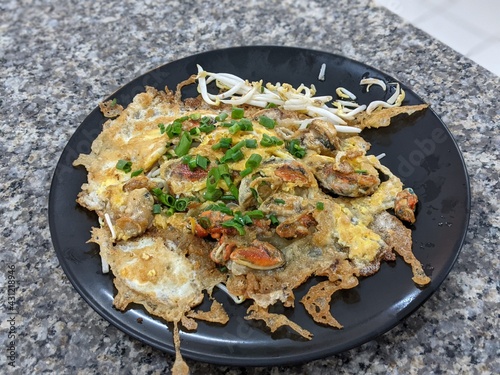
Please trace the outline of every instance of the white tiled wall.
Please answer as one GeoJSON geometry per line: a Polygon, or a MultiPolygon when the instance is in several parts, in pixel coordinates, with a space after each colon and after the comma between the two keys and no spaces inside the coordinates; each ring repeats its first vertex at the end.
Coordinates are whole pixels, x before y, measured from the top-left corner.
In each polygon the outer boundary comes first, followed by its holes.
{"type": "Polygon", "coordinates": [[[496,74],[500,77],[500,0],[374,0],[376,4],[384,6],[419,28],[496,74]]]}

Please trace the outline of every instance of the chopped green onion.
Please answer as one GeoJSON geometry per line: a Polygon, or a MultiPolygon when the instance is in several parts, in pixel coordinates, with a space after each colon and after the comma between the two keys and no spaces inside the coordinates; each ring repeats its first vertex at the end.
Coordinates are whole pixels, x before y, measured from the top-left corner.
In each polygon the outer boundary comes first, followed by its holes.
{"type": "Polygon", "coordinates": [[[222,148],[224,149],[228,149],[231,147],[232,143],[232,138],[221,138],[221,139],[218,143],[213,145],[212,148],[213,150],[217,150],[222,148]]]}
{"type": "Polygon", "coordinates": [[[209,159],[200,155],[197,155],[194,157],[190,155],[186,155],[182,157],[181,161],[189,166],[190,170],[194,170],[198,167],[203,168],[201,169],[206,170],[210,162],[209,159]]]}
{"type": "Polygon", "coordinates": [[[225,194],[221,196],[220,199],[224,201],[231,201],[238,200],[237,197],[231,194],[225,194]]]}
{"type": "Polygon", "coordinates": [[[244,214],[250,217],[252,219],[260,219],[264,218],[264,214],[263,211],[259,210],[255,210],[251,211],[248,211],[244,214]]]}
{"type": "Polygon", "coordinates": [[[221,176],[225,175],[229,175],[230,173],[230,172],[229,168],[227,164],[219,164],[217,168],[218,168],[219,173],[221,176]]]}
{"type": "Polygon", "coordinates": [[[285,204],[285,201],[282,199],[274,199],[274,203],[279,204],[285,204]]]}
{"type": "Polygon", "coordinates": [[[183,156],[187,154],[188,153],[192,143],[192,139],[188,132],[183,132],[179,142],[177,146],[175,147],[174,151],[177,156],[183,156]]]}
{"type": "Polygon", "coordinates": [[[210,169],[207,177],[206,184],[207,189],[203,196],[207,200],[215,201],[219,199],[223,194],[222,190],[217,187],[221,177],[221,175],[218,167],[214,167],[210,169]]]}
{"type": "Polygon", "coordinates": [[[175,203],[174,207],[176,211],[181,212],[186,210],[189,202],[188,199],[184,198],[180,198],[175,201],[175,203]]]}
{"type": "Polygon", "coordinates": [[[229,125],[229,129],[228,129],[231,134],[235,134],[239,132],[240,131],[252,131],[253,129],[253,125],[251,121],[248,119],[244,118],[237,122],[231,122],[229,125]]]}
{"type": "Polygon", "coordinates": [[[220,204],[212,204],[208,206],[205,210],[206,211],[218,211],[231,216],[234,216],[234,214],[232,210],[223,203],[218,203],[220,204]]]}
{"type": "Polygon", "coordinates": [[[162,189],[157,188],[153,188],[152,191],[153,195],[158,199],[158,201],[164,205],[169,207],[173,207],[175,204],[176,198],[171,195],[163,192],[162,189]]]}
{"type": "Polygon", "coordinates": [[[135,177],[141,174],[142,172],[143,174],[143,169],[141,169],[143,168],[139,169],[131,173],[131,177],[135,177]]]}
{"type": "MultiPolygon", "coordinates": [[[[188,162],[187,164],[191,171],[195,170],[197,167],[196,158],[189,158],[188,162]]],[[[188,156],[187,154],[186,156],[188,156]]]]}
{"type": "Polygon", "coordinates": [[[248,148],[254,149],[257,148],[257,141],[254,139],[249,139],[245,140],[245,146],[248,148]]]}
{"type": "Polygon", "coordinates": [[[209,162],[209,159],[200,155],[196,155],[196,165],[204,170],[206,170],[208,166],[209,162]]]}
{"type": "Polygon", "coordinates": [[[171,139],[181,134],[182,130],[182,122],[179,121],[179,119],[173,122],[166,127],[162,124],[159,124],[160,129],[161,133],[167,133],[168,137],[171,139]]]}
{"type": "Polygon", "coordinates": [[[356,173],[365,175],[369,173],[368,172],[367,170],[355,170],[356,173]]]}
{"type": "Polygon", "coordinates": [[[245,165],[245,167],[253,168],[253,169],[257,168],[260,164],[262,160],[262,156],[258,154],[252,154],[246,162],[245,165]]]}
{"type": "Polygon", "coordinates": [[[189,130],[189,134],[195,136],[200,134],[201,132],[200,127],[195,127],[189,130]]]}
{"type": "Polygon", "coordinates": [[[231,118],[234,119],[242,119],[244,116],[244,109],[240,108],[233,108],[231,114],[231,118]]]}
{"type": "Polygon", "coordinates": [[[207,229],[211,226],[211,222],[209,218],[207,217],[199,217],[197,220],[197,221],[200,225],[202,228],[207,229]]]}
{"type": "Polygon", "coordinates": [[[247,215],[242,215],[241,212],[235,212],[233,221],[234,220],[239,223],[243,225],[248,225],[253,223],[251,218],[247,215]]]}
{"type": "Polygon", "coordinates": [[[274,129],[274,128],[276,124],[275,120],[272,119],[266,116],[260,116],[259,119],[259,124],[269,129],[274,129]]]}
{"type": "Polygon", "coordinates": [[[215,117],[215,121],[220,122],[224,121],[228,116],[229,115],[225,112],[221,112],[220,114],[215,117]]]}
{"type": "Polygon", "coordinates": [[[265,147],[278,146],[283,144],[283,141],[277,137],[273,136],[269,136],[269,135],[264,133],[262,138],[260,142],[261,145],[265,147]]]}
{"type": "Polygon", "coordinates": [[[204,199],[207,200],[212,201],[216,201],[220,199],[222,197],[223,193],[221,189],[217,189],[217,188],[213,190],[207,190],[204,194],[204,199]]]}
{"type": "Polygon", "coordinates": [[[232,183],[229,187],[229,190],[232,196],[234,196],[236,200],[239,198],[239,191],[237,187],[233,184],[232,183]]]}
{"type": "Polygon", "coordinates": [[[244,170],[240,172],[240,176],[244,177],[253,172],[253,170],[259,166],[262,160],[262,156],[258,154],[252,154],[246,162],[245,164],[245,168],[244,170]]]}
{"type": "Polygon", "coordinates": [[[243,177],[244,177],[252,173],[253,172],[253,168],[250,168],[248,167],[246,168],[240,172],[240,176],[243,177]]]}
{"type": "Polygon", "coordinates": [[[270,222],[271,220],[271,225],[275,226],[279,225],[280,222],[279,221],[276,216],[277,215],[272,214],[269,216],[270,222]]]}
{"type": "Polygon", "coordinates": [[[234,146],[228,150],[227,150],[225,154],[220,160],[221,164],[229,161],[234,162],[241,160],[244,158],[244,154],[242,153],[240,149],[245,145],[245,141],[240,141],[234,146]]]}
{"type": "Polygon", "coordinates": [[[242,160],[244,157],[244,155],[242,151],[240,150],[236,150],[238,151],[234,152],[231,158],[231,161],[236,162],[242,160]]]}
{"type": "Polygon", "coordinates": [[[230,126],[228,130],[231,134],[235,134],[240,131],[242,130],[241,125],[238,123],[233,124],[235,125],[230,126]]]}
{"type": "Polygon", "coordinates": [[[215,187],[216,187],[221,177],[220,171],[218,167],[215,167],[211,168],[208,174],[206,183],[208,188],[215,187]]]}
{"type": "Polygon", "coordinates": [[[316,209],[319,210],[323,210],[324,208],[324,203],[322,202],[317,202],[316,205],[316,209]]]}
{"type": "Polygon", "coordinates": [[[306,150],[300,145],[300,141],[297,139],[293,139],[295,140],[290,141],[287,146],[287,150],[295,157],[299,158],[303,158],[306,154],[306,150]]]}
{"type": "Polygon", "coordinates": [[[154,204],[153,207],[153,214],[160,214],[162,210],[161,205],[159,204],[154,204]]]}
{"type": "Polygon", "coordinates": [[[237,221],[236,221],[233,219],[232,219],[222,223],[222,226],[228,228],[233,228],[237,230],[240,235],[245,235],[246,232],[243,225],[237,221]]]}
{"type": "Polygon", "coordinates": [[[132,162],[127,160],[120,159],[117,163],[116,166],[117,169],[121,170],[126,173],[127,173],[131,172],[132,164],[132,162]]]}
{"type": "Polygon", "coordinates": [[[228,271],[228,270],[227,266],[222,266],[217,269],[222,273],[227,273],[228,271]]]}
{"type": "Polygon", "coordinates": [[[110,106],[113,108],[114,107],[117,105],[117,98],[114,98],[111,102],[110,106]]]}
{"type": "Polygon", "coordinates": [[[208,133],[209,133],[215,130],[216,126],[212,124],[203,124],[198,128],[201,132],[208,133]]]}
{"type": "Polygon", "coordinates": [[[252,131],[253,129],[253,125],[251,120],[244,118],[240,120],[239,123],[242,131],[252,131]]]}
{"type": "Polygon", "coordinates": [[[201,114],[197,113],[194,113],[192,114],[188,117],[192,120],[196,121],[201,119],[201,114]]]}
{"type": "Polygon", "coordinates": [[[272,108],[276,108],[278,106],[274,103],[269,102],[266,106],[265,108],[268,109],[272,108]]]}
{"type": "Polygon", "coordinates": [[[259,202],[259,195],[256,189],[252,188],[250,188],[250,190],[254,199],[258,202],[259,202]]]}

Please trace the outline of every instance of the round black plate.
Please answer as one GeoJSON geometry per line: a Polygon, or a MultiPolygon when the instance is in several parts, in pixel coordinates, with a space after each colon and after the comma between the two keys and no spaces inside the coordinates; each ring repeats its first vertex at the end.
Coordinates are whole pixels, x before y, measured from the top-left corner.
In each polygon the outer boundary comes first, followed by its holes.
{"type": "MultiPolygon", "coordinates": [[[[231,320],[225,327],[201,322],[196,332],[181,332],[181,348],[184,356],[201,361],[229,365],[254,366],[295,364],[339,353],[364,343],[388,331],[413,312],[439,287],[451,269],[460,251],[468,225],[470,206],[469,182],[462,156],[448,130],[431,108],[419,114],[398,119],[388,128],[363,131],[364,137],[372,143],[371,153],[377,155],[383,152],[387,155],[382,161],[400,177],[405,185],[413,187],[420,198],[417,223],[413,226],[414,252],[432,279],[431,284],[421,290],[414,285],[410,268],[401,259],[389,264],[385,262],[377,274],[361,281],[359,287],[335,294],[332,303],[332,313],[345,328],[338,330],[315,324],[300,303],[285,312],[288,317],[313,333],[315,337],[308,342],[284,327],[272,335],[260,322],[244,320],[248,304],[236,305],[218,290],[214,296],[225,305],[231,320]]],[[[79,153],[89,153],[91,144],[105,120],[96,107],[76,131],[65,148],[55,170],[49,199],[49,219],[53,243],[62,268],[79,293],[102,317],[126,333],[156,348],[173,353],[171,326],[149,315],[139,306],[132,306],[124,313],[112,307],[114,292],[111,275],[101,274],[97,246],[88,243],[90,227],[97,225],[96,216],[77,206],[75,199],[87,177],[84,169],[71,167],[79,153]]],[[[314,84],[319,95],[335,95],[335,89],[341,85],[356,94],[360,103],[388,97],[379,87],[373,86],[368,93],[358,84],[362,77],[368,76],[395,82],[394,78],[368,66],[341,56],[310,50],[282,47],[260,46],[223,49],[192,56],[164,65],[137,78],[110,96],[125,106],[147,85],[162,89],[166,86],[175,90],[176,84],[195,73],[197,63],[208,71],[234,73],[245,79],[269,82],[288,82],[295,86],[314,84]],[[318,81],[318,75],[322,63],[326,63],[326,80],[318,81]]],[[[421,99],[403,84],[406,94],[406,104],[422,103],[421,99]]],[[[297,301],[316,280],[312,279],[297,291],[297,301]]],[[[192,88],[186,95],[196,95],[192,88]]]]}

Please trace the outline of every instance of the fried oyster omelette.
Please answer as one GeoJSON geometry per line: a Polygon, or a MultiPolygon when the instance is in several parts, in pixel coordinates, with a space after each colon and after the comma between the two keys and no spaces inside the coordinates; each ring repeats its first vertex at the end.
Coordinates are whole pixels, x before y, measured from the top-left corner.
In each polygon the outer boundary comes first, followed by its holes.
{"type": "MultiPolygon", "coordinates": [[[[359,106],[348,89],[336,89],[337,99],[315,96],[314,86],[294,88],[290,85],[249,82],[225,73],[208,73],[198,66],[199,72],[178,85],[176,92],[147,87],[125,109],[114,100],[101,104],[101,110],[108,119],[92,145],[91,154],[79,156],[73,165],[84,166],[88,173],[88,179],[77,198],[79,204],[98,215],[100,226],[92,229],[90,241],[99,244],[104,272],[112,272],[117,292],[113,302],[116,308],[124,311],[130,303],[142,304],[149,313],[174,323],[174,342],[176,350],[175,373],[189,372],[180,354],[178,324],[189,330],[196,330],[198,319],[223,324],[230,320],[224,306],[212,297],[214,287],[222,288],[237,303],[248,301],[247,320],[263,320],[272,332],[285,325],[308,340],[312,334],[283,315],[270,312],[269,307],[277,303],[292,309],[296,303],[294,290],[313,276],[322,276],[322,281],[310,288],[300,301],[316,323],[343,328],[330,312],[330,300],[336,291],[355,287],[361,278],[377,272],[382,261],[393,261],[398,253],[412,268],[414,282],[421,287],[430,281],[412,252],[411,230],[402,222],[413,223],[418,198],[410,187],[406,187],[376,156],[369,154],[370,144],[358,134],[364,127],[389,126],[391,116],[423,110],[427,106],[402,106],[404,91],[396,84],[391,86],[394,93],[389,100],[359,106]],[[200,96],[182,100],[182,87],[196,83],[200,96]],[[212,302],[210,311],[196,311],[206,293],[212,302]],[[214,85],[218,93],[209,94],[214,85]]],[[[361,84],[382,86],[383,81],[372,79],[361,84]]]]}

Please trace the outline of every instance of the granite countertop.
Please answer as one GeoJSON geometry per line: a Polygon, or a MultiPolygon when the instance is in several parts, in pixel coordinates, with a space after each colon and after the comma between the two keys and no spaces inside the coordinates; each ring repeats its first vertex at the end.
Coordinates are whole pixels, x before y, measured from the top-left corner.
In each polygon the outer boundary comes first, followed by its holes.
{"type": "Polygon", "coordinates": [[[102,373],[147,374],[168,373],[175,358],[134,340],[104,320],[82,300],[59,265],[51,240],[48,222],[48,195],[54,169],[64,147],[77,127],[97,104],[119,87],[152,68],[191,54],[225,47],[247,45],[281,45],[311,48],[344,55],[382,70],[404,82],[434,108],[448,126],[462,151],[471,178],[472,206],[470,225],[465,244],[455,266],[438,291],[416,312],[388,333],[359,347],[337,355],[293,367],[239,368],[212,365],[187,359],[192,373],[215,374],[359,374],[493,374],[499,370],[499,267],[498,260],[500,216],[498,194],[500,141],[498,99],[500,79],[474,63],[368,0],[246,2],[214,1],[170,1],[160,5],[153,1],[58,1],[44,0],[24,1],[4,0],[0,5],[0,126],[1,262],[2,308],[0,365],[3,373],[98,374],[102,373]],[[15,294],[8,292],[12,283],[16,286],[15,294]]]}

